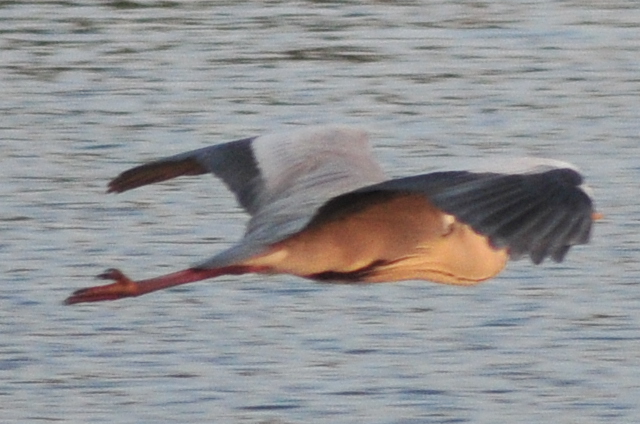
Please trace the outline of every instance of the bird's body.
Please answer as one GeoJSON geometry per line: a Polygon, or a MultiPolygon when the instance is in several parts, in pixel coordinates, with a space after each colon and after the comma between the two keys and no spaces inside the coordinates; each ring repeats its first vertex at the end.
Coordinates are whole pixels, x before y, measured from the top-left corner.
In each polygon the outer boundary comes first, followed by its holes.
{"type": "Polygon", "coordinates": [[[528,255],[536,264],[549,256],[560,262],[572,245],[588,243],[594,213],[591,199],[583,188],[581,175],[570,164],[546,160],[529,161],[529,166],[511,173],[457,171],[441,172],[389,180],[371,154],[365,132],[351,128],[322,126],[225,143],[158,160],[124,172],[110,183],[109,192],[120,192],[183,175],[195,175],[210,172],[222,179],[251,217],[245,235],[240,242],[208,260],[183,271],[147,280],[132,281],[113,268],[100,276],[116,283],[79,290],[66,300],[67,304],[116,299],[138,295],[177,285],[228,274],[260,273],[269,274],[290,274],[320,281],[349,282],[379,282],[419,279],[452,284],[469,285],[491,278],[503,269],[508,259],[528,255]]]}
{"type": "Polygon", "coordinates": [[[435,207],[423,196],[415,194],[403,194],[369,205],[365,209],[316,224],[312,221],[308,227],[288,238],[273,245],[265,254],[250,258],[245,262],[251,266],[266,267],[272,272],[291,274],[317,280],[344,282],[379,282],[418,279],[457,284],[470,284],[495,276],[504,266],[508,256],[505,249],[494,249],[487,238],[476,233],[468,226],[458,222],[435,207]]]}

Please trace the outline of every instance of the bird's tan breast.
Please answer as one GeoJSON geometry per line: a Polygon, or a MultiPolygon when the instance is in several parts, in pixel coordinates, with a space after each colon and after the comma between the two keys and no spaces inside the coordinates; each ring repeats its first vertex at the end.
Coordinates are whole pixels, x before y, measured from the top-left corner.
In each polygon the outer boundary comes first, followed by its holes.
{"type": "Polygon", "coordinates": [[[323,273],[346,274],[371,267],[370,272],[363,274],[362,281],[375,282],[421,279],[454,284],[469,284],[492,277],[504,267],[508,256],[505,250],[495,250],[489,243],[487,239],[432,205],[425,196],[415,194],[398,194],[382,201],[373,203],[352,213],[345,214],[309,226],[300,232],[276,244],[266,254],[247,260],[247,264],[267,267],[278,273],[288,273],[307,277],[323,273]]]}

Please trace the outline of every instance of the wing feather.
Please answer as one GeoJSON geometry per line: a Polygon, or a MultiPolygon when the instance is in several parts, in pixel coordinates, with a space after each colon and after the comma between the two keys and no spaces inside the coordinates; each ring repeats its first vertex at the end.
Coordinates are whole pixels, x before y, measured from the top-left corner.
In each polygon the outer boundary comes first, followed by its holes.
{"type": "Polygon", "coordinates": [[[549,256],[555,261],[562,261],[571,246],[588,242],[591,230],[593,207],[592,200],[582,188],[582,177],[574,168],[554,168],[549,166],[531,173],[503,174],[487,172],[475,173],[464,171],[439,172],[392,180],[360,189],[342,196],[323,208],[325,212],[355,201],[355,198],[378,192],[407,192],[424,194],[439,208],[470,226],[479,233],[489,237],[493,245],[499,248],[507,246],[513,259],[528,255],[534,263],[539,263],[549,256]]]}
{"type": "Polygon", "coordinates": [[[356,129],[344,127],[322,127],[310,127],[283,134],[268,135],[255,140],[253,147],[265,186],[259,201],[260,206],[249,222],[244,240],[259,243],[272,243],[299,231],[307,225],[321,206],[332,198],[350,191],[386,180],[384,172],[372,155],[366,132],[356,129]]]}
{"type": "MultiPolygon", "coordinates": [[[[304,222],[311,218],[317,208],[332,197],[358,188],[385,180],[384,172],[372,156],[366,132],[351,128],[332,126],[318,126],[229,142],[190,151],[143,164],[123,172],[109,183],[108,192],[118,193],[178,177],[211,173],[221,179],[235,195],[239,203],[252,217],[247,233],[264,232],[266,225],[275,221],[304,222]]],[[[300,227],[296,224],[290,227],[300,227]]]]}
{"type": "Polygon", "coordinates": [[[385,180],[386,176],[372,155],[366,132],[357,129],[335,126],[318,126],[224,143],[195,150],[150,162],[125,171],[109,183],[108,192],[122,192],[146,185],[186,175],[197,175],[209,172],[220,178],[234,194],[239,203],[251,216],[244,238],[240,243],[198,266],[220,266],[257,253],[270,244],[283,239],[305,227],[314,216],[318,208],[335,196],[369,185],[375,184],[385,180]]]}
{"type": "Polygon", "coordinates": [[[146,185],[163,181],[182,176],[198,175],[210,172],[221,179],[234,194],[238,202],[247,212],[253,213],[258,209],[257,194],[262,190],[263,184],[252,150],[251,144],[255,138],[247,138],[239,140],[194,150],[161,159],[135,167],[123,172],[109,183],[107,191],[119,193],[146,185]]]}

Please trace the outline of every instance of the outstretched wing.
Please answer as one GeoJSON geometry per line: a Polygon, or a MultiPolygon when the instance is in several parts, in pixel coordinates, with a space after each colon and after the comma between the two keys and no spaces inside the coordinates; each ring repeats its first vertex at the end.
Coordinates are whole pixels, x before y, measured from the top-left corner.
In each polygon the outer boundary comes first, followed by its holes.
{"type": "Polygon", "coordinates": [[[382,196],[389,192],[401,192],[422,193],[439,208],[470,226],[479,233],[488,236],[495,247],[500,248],[507,247],[512,258],[516,259],[528,254],[534,263],[539,263],[549,256],[556,262],[561,262],[572,245],[588,243],[592,224],[593,205],[590,197],[582,188],[582,177],[574,168],[559,168],[546,165],[530,172],[517,174],[475,173],[464,171],[440,172],[392,180],[357,190],[334,199],[321,209],[324,214],[336,213],[347,205],[357,203],[357,198],[365,196],[374,202],[377,193],[382,196]]]}
{"type": "Polygon", "coordinates": [[[164,181],[181,176],[188,176],[212,173],[221,179],[235,195],[240,205],[249,213],[253,213],[257,208],[257,195],[262,189],[262,183],[259,170],[251,147],[254,137],[207,147],[164,158],[135,167],[120,174],[108,184],[108,192],[114,192],[119,193],[150,184],[164,181]]]}
{"type": "Polygon", "coordinates": [[[333,197],[386,179],[383,171],[373,157],[369,146],[366,132],[352,128],[329,126],[320,126],[240,140],[199,149],[154,161],[125,171],[109,183],[108,192],[120,192],[185,175],[197,175],[209,172],[220,178],[235,195],[240,205],[252,216],[243,243],[247,244],[264,245],[280,240],[302,229],[311,219],[319,207],[333,197]]]}

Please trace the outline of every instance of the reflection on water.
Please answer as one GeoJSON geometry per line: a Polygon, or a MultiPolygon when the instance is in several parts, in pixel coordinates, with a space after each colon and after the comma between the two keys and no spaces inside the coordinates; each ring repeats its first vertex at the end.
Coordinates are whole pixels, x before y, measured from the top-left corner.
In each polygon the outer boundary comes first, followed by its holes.
{"type": "Polygon", "coordinates": [[[634,1],[605,2],[375,2],[367,5],[338,2],[169,2],[149,1],[0,3],[1,60],[1,119],[0,261],[4,282],[0,289],[0,412],[4,422],[228,422],[287,423],[638,422],[639,339],[637,158],[640,154],[638,18],[634,1]],[[584,171],[607,218],[596,226],[593,245],[574,249],[564,264],[535,267],[524,261],[513,263],[500,278],[468,290],[419,282],[359,287],[326,286],[288,277],[229,277],[134,300],[69,308],[60,304],[72,289],[85,286],[104,268],[117,264],[136,278],[164,273],[204,259],[240,236],[245,219],[223,187],[209,178],[184,179],[116,196],[104,194],[106,181],[130,165],[159,156],[281,128],[314,123],[347,123],[369,127],[377,154],[392,175],[406,175],[496,154],[544,156],[573,161],[584,171]]]}

